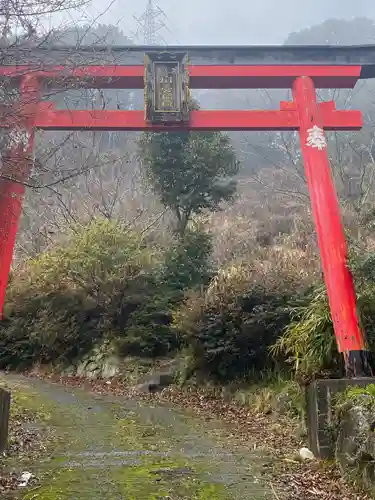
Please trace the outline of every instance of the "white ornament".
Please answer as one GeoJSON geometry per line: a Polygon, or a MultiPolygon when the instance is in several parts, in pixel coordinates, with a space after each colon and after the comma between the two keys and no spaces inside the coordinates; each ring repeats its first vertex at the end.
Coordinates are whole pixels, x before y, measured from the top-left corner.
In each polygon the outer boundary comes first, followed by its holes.
{"type": "Polygon", "coordinates": [[[324,130],[319,127],[315,125],[311,128],[307,130],[308,134],[307,141],[306,145],[310,147],[317,148],[318,150],[322,150],[327,147],[327,142],[324,134],[324,130]]]}
{"type": "Polygon", "coordinates": [[[13,128],[9,134],[9,147],[11,148],[15,148],[21,146],[23,150],[26,150],[29,144],[30,135],[26,129],[17,128],[13,128]]]}
{"type": "Polygon", "coordinates": [[[301,459],[305,461],[306,460],[312,460],[315,458],[314,455],[308,448],[304,447],[300,449],[299,454],[301,459]]]}
{"type": "Polygon", "coordinates": [[[20,478],[19,483],[19,487],[26,487],[28,484],[30,480],[33,476],[30,472],[23,472],[20,478]]]}

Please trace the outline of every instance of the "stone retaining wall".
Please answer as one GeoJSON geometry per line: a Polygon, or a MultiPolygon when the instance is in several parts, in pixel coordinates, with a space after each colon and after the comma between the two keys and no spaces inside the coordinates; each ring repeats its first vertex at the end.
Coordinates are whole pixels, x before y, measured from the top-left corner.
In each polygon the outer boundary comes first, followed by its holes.
{"type": "Polygon", "coordinates": [[[108,379],[115,377],[120,372],[120,359],[108,343],[107,343],[93,347],[91,352],[85,355],[76,365],[72,366],[67,370],[63,374],[93,379],[97,378],[108,379]]]}

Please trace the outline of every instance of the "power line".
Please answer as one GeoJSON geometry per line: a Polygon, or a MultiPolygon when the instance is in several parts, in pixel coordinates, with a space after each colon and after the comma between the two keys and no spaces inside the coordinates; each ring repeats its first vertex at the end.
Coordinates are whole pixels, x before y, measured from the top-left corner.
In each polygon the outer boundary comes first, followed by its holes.
{"type": "Polygon", "coordinates": [[[146,8],[142,15],[139,17],[133,16],[137,23],[137,29],[134,35],[135,39],[146,45],[165,45],[167,43],[162,35],[163,30],[171,33],[166,23],[168,19],[164,11],[159,6],[155,4],[153,0],[148,0],[146,8]]]}

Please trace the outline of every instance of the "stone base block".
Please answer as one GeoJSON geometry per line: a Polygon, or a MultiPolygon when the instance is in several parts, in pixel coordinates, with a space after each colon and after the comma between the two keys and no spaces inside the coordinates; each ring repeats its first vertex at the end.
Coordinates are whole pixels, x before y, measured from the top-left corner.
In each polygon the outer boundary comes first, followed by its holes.
{"type": "Polygon", "coordinates": [[[4,452],[6,448],[8,437],[8,429],[10,413],[11,396],[10,392],[0,388],[0,453],[4,452]]]}
{"type": "Polygon", "coordinates": [[[334,451],[331,440],[329,428],[333,418],[332,409],[332,398],[339,392],[343,392],[350,386],[364,387],[375,382],[375,377],[367,377],[365,378],[341,379],[327,379],[317,380],[310,384],[306,392],[307,404],[307,424],[309,440],[309,447],[316,457],[325,459],[334,457],[334,451]]]}

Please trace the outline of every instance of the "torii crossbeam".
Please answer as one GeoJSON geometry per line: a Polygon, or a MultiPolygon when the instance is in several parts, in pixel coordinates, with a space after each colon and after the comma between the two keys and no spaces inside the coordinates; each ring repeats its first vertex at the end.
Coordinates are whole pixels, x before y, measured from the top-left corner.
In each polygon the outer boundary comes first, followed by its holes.
{"type": "Polygon", "coordinates": [[[35,130],[96,130],[153,131],[194,130],[198,131],[273,130],[294,130],[299,131],[307,181],[338,349],[344,355],[348,376],[373,375],[365,334],[359,327],[353,281],[347,266],[347,248],[328,158],[325,130],[359,130],[362,126],[361,112],[336,110],[334,102],[317,103],[316,88],[353,88],[358,79],[375,77],[375,46],[341,47],[312,46],[250,47],[83,47],[79,49],[66,47],[49,47],[32,50],[32,63],[29,51],[15,50],[9,52],[8,58],[0,69],[0,79],[11,81],[20,88],[20,100],[12,110],[4,108],[1,115],[0,127],[10,128],[11,148],[3,158],[0,183],[0,311],[2,311],[24,194],[24,184],[30,172],[35,130]],[[188,88],[201,89],[292,88],[294,100],[282,103],[277,111],[188,111],[188,88]],[[43,88],[145,89],[145,111],[59,110],[51,103],[41,101],[43,88]]]}

